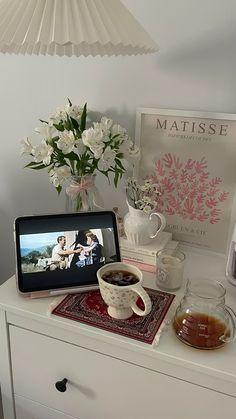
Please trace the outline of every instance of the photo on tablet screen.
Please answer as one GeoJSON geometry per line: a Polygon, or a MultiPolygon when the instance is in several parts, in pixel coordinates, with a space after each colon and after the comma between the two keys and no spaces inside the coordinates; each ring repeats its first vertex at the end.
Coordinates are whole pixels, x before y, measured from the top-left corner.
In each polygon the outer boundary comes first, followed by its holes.
{"type": "Polygon", "coordinates": [[[99,268],[105,264],[121,260],[116,220],[115,214],[111,211],[68,214],[33,216],[18,217],[15,221],[15,231],[17,274],[17,280],[18,290],[23,293],[30,293],[45,290],[58,290],[68,288],[87,287],[98,286],[96,273],[99,268]]]}

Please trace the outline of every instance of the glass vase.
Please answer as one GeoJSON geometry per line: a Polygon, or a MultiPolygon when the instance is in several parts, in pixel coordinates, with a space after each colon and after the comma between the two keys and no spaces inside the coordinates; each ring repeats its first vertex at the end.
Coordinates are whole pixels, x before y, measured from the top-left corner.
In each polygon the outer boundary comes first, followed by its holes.
{"type": "Polygon", "coordinates": [[[103,209],[102,199],[97,188],[96,189],[95,183],[96,175],[86,175],[82,176],[75,176],[71,177],[70,183],[66,189],[66,212],[70,213],[77,212],[87,212],[99,210],[103,209]]]}

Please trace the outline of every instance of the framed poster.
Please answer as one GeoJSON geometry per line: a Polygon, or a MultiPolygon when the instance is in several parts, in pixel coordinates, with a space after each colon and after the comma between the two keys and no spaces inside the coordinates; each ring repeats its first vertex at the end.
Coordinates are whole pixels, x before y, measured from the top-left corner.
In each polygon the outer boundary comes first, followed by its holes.
{"type": "Polygon", "coordinates": [[[220,253],[226,253],[227,243],[236,182],[236,114],[226,114],[146,108],[138,108],[136,115],[136,143],[141,149],[141,159],[135,173],[139,180],[151,179],[159,183],[163,195],[157,200],[156,210],[164,214],[167,220],[167,231],[173,232],[173,238],[188,244],[205,248],[220,253]]]}

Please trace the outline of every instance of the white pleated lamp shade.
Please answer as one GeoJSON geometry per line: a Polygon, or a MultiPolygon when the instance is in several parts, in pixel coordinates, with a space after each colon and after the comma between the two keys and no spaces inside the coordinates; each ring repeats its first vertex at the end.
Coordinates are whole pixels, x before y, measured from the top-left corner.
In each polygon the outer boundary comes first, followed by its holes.
{"type": "Polygon", "coordinates": [[[156,52],[159,48],[156,44],[123,4],[118,0],[0,0],[0,52],[4,53],[45,55],[74,56],[132,55],[156,52]]]}

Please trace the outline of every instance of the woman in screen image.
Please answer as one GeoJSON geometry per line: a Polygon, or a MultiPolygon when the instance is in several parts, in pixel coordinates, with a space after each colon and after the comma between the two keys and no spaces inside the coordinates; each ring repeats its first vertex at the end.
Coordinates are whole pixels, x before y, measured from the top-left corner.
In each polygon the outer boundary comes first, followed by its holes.
{"type": "Polygon", "coordinates": [[[102,251],[102,247],[98,240],[97,236],[90,231],[87,231],[85,234],[86,245],[82,245],[78,242],[78,246],[83,248],[83,249],[78,256],[78,260],[76,263],[72,264],[78,268],[79,268],[96,263],[100,263],[101,261],[102,251]]]}
{"type": "Polygon", "coordinates": [[[101,245],[96,235],[91,232],[87,232],[86,235],[87,239],[87,243],[88,247],[85,246],[84,249],[85,252],[89,253],[88,257],[90,257],[91,263],[91,264],[96,263],[100,263],[102,254],[101,249],[101,245]]]}

